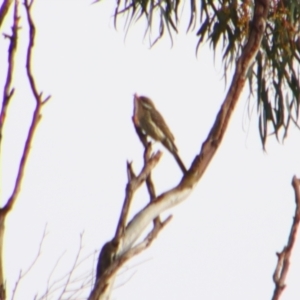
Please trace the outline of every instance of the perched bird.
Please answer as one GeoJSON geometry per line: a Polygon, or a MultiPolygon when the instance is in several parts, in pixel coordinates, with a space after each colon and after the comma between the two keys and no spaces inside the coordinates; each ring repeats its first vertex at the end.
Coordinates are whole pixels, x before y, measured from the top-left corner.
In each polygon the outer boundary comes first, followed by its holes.
{"type": "Polygon", "coordinates": [[[183,173],[186,173],[187,171],[183,163],[178,154],[178,150],[174,142],[175,139],[173,135],[164,120],[162,116],[157,110],[153,102],[148,98],[144,96],[138,96],[136,93],[134,96],[134,113],[133,118],[135,125],[139,127],[145,134],[149,136],[153,139],[162,143],[170,152],[174,157],[177,162],[183,173]]]}

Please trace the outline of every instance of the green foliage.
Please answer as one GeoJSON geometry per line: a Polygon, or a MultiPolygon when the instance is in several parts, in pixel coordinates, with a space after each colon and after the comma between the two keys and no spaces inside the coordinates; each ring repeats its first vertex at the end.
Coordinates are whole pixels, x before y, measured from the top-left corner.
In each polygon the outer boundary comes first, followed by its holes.
{"type": "Polygon", "coordinates": [[[283,127],[284,139],[287,135],[289,126],[291,121],[298,127],[297,121],[299,112],[300,90],[299,76],[300,48],[299,29],[300,5],[299,1],[277,1],[278,3],[273,2],[269,16],[265,35],[261,45],[261,49],[256,58],[256,65],[253,69],[252,74],[256,79],[255,85],[257,89],[256,97],[259,114],[259,131],[264,147],[266,141],[269,125],[278,138],[279,130],[283,127]]]}
{"type": "MultiPolygon", "coordinates": [[[[300,38],[299,34],[300,24],[300,0],[270,0],[270,8],[266,30],[259,52],[252,67],[249,71],[248,79],[251,95],[256,98],[259,121],[259,131],[263,147],[265,148],[268,135],[273,132],[279,140],[279,132],[285,138],[291,123],[297,124],[299,109],[300,93],[299,73],[300,51],[300,38]]],[[[254,0],[202,0],[198,1],[189,0],[189,22],[187,26],[187,31],[195,31],[198,38],[196,49],[204,42],[208,42],[215,53],[217,46],[221,46],[225,77],[230,66],[234,65],[236,60],[240,54],[249,32],[254,9],[254,0]]],[[[143,18],[147,21],[147,29],[145,34],[150,33],[158,19],[158,31],[157,36],[152,45],[164,36],[166,28],[170,38],[178,32],[179,16],[183,6],[179,0],[118,0],[114,14],[115,26],[119,16],[124,15],[129,19],[128,29],[131,23],[143,18]]]]}

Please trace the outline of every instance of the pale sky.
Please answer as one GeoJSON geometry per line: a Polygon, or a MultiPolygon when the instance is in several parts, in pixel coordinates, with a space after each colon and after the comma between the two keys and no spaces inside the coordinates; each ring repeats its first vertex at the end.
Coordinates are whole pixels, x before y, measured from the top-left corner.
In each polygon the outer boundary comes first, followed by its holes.
{"type": "MultiPolygon", "coordinates": [[[[195,32],[185,35],[186,21],[182,22],[181,34],[175,37],[173,48],[167,36],[150,50],[148,39],[143,40],[145,25],[142,21],[131,27],[126,38],[121,21],[117,31],[113,26],[112,16],[114,4],[107,1],[94,5],[82,0],[35,0],[34,17],[37,33],[34,55],[34,70],[38,89],[53,96],[43,110],[43,116],[36,134],[21,191],[17,204],[7,219],[5,242],[5,270],[9,300],[20,270],[27,268],[34,258],[46,223],[48,232],[39,261],[21,284],[15,299],[33,299],[35,294],[43,294],[50,273],[58,258],[65,252],[53,280],[68,272],[78,249],[80,233],[84,232],[83,257],[100,249],[104,243],[113,237],[124,197],[126,181],[126,160],[132,161],[137,173],[141,168],[143,149],[132,126],[133,93],[147,95],[153,100],[174,134],[181,157],[188,167],[198,152],[211,127],[228,88],[224,84],[220,62],[215,60],[208,46],[201,48],[197,58],[194,53],[197,42],[195,32]]],[[[112,299],[200,299],[211,300],[226,299],[237,300],[270,299],[274,288],[272,277],[277,262],[275,253],[281,251],[287,240],[294,212],[294,192],[291,186],[292,175],[300,175],[300,132],[293,127],[284,145],[278,144],[274,136],[268,138],[267,153],[262,152],[258,131],[255,99],[250,100],[252,115],[250,121],[247,115],[249,100],[245,89],[221,146],[198,186],[186,201],[165,215],[173,214],[173,219],[148,250],[128,263],[122,274],[118,276],[112,299]]],[[[1,202],[5,202],[12,190],[34,103],[25,74],[25,53],[28,34],[22,6],[22,26],[15,78],[16,93],[10,105],[1,154],[1,202]]],[[[153,175],[158,195],[176,185],[181,177],[181,172],[172,156],[156,143],[154,148],[163,150],[164,154],[153,175]]],[[[299,241],[294,249],[286,288],[280,300],[291,300],[299,298],[300,252],[299,241]]],[[[143,186],[137,193],[131,212],[132,216],[148,202],[147,195],[143,186]]],[[[1,65],[6,61],[7,42],[2,39],[0,46],[1,65]]],[[[83,272],[90,271],[93,262],[90,258],[83,265],[83,272]]],[[[0,83],[5,75],[5,68],[0,69],[0,83]]],[[[6,22],[5,32],[9,32],[11,24],[6,22]]]]}

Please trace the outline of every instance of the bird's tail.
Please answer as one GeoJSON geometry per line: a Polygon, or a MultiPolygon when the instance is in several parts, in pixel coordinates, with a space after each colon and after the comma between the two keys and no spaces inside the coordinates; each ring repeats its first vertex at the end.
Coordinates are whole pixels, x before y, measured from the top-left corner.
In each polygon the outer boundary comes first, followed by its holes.
{"type": "Polygon", "coordinates": [[[187,170],[184,164],[179,156],[177,151],[173,151],[172,153],[175,159],[183,173],[184,174],[188,173],[187,172],[187,170]]]}

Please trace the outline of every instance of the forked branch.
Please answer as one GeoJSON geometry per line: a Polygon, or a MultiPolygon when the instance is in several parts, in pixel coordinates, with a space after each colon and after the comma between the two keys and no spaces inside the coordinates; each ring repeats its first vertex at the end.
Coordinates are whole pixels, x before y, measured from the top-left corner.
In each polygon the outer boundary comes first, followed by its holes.
{"type": "MultiPolygon", "coordinates": [[[[25,0],[24,6],[29,26],[29,41],[27,49],[26,62],[26,69],[30,87],[34,96],[36,105],[34,110],[21,157],[15,181],[11,195],[0,210],[0,300],[4,300],[6,296],[5,285],[5,279],[3,273],[3,246],[4,226],[6,217],[13,207],[18,197],[23,179],[26,165],[29,157],[29,153],[37,126],[41,116],[41,110],[43,105],[51,96],[46,97],[43,101],[41,93],[38,93],[32,69],[32,60],[35,37],[35,26],[32,18],[31,11],[33,1],[25,0]]],[[[14,69],[14,62],[18,37],[18,26],[19,18],[18,14],[19,0],[14,0],[14,14],[12,30],[12,36],[5,35],[10,39],[10,43],[8,51],[8,67],[7,76],[4,89],[0,119],[0,138],[2,143],[2,131],[4,122],[7,117],[7,108],[13,94],[12,82],[14,69]]],[[[13,2],[9,1],[4,1],[0,11],[0,20],[2,15],[6,16],[9,5],[13,2]]]]}

